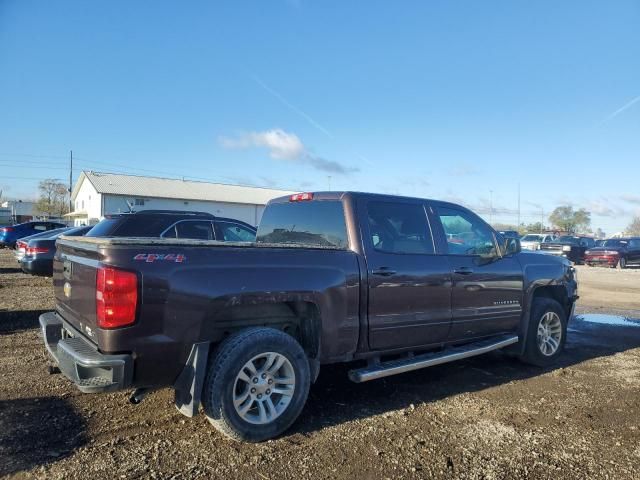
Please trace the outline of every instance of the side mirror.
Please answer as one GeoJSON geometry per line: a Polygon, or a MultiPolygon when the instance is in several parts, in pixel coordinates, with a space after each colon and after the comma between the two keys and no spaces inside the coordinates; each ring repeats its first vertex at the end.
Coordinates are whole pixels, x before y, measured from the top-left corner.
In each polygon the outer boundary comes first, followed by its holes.
{"type": "Polygon", "coordinates": [[[506,238],[503,245],[503,251],[505,256],[516,254],[521,252],[521,246],[520,239],[516,238],[506,238]]]}

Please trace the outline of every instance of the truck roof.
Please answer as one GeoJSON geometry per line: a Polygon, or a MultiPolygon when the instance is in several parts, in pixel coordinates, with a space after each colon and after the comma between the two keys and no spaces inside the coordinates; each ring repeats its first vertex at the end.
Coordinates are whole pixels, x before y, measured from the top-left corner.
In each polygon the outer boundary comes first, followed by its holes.
{"type": "MultiPolygon", "coordinates": [[[[304,192],[312,195],[314,200],[341,200],[346,196],[373,198],[382,200],[387,199],[395,199],[393,200],[404,199],[414,201],[424,201],[442,206],[459,207],[467,208],[462,205],[447,201],[425,198],[400,195],[377,193],[353,191],[345,191],[320,191],[304,192]]],[[[283,196],[281,197],[277,197],[269,201],[269,203],[285,203],[290,201],[292,196],[283,196]]]]}

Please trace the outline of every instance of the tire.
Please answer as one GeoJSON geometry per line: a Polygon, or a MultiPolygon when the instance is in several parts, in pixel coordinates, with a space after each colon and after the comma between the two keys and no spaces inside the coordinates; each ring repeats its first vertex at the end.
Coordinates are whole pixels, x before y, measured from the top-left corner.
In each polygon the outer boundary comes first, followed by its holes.
{"type": "Polygon", "coordinates": [[[624,257],[620,257],[617,267],[620,269],[625,269],[626,267],[626,260],[624,257]]]}
{"type": "Polygon", "coordinates": [[[233,334],[221,343],[210,359],[203,389],[202,398],[204,411],[210,423],[223,434],[237,441],[259,442],[279,436],[291,426],[300,414],[306,402],[310,386],[310,371],[308,359],[300,344],[290,335],[271,328],[255,327],[233,334]],[[276,358],[271,365],[274,372],[270,371],[268,363],[272,358],[276,358]],[[248,365],[255,367],[252,373],[248,365]],[[283,364],[275,370],[281,360],[283,364]],[[240,402],[243,397],[247,401],[240,402]]]}
{"type": "Polygon", "coordinates": [[[552,365],[557,361],[563,350],[566,342],[567,324],[566,313],[558,302],[552,299],[543,297],[533,299],[528,327],[525,350],[520,359],[526,363],[541,367],[546,367],[552,365]],[[539,339],[539,325],[544,328],[543,323],[549,321],[550,318],[554,328],[546,329],[541,334],[543,338],[539,339]],[[554,344],[550,341],[543,340],[550,337],[557,342],[557,347],[552,353],[550,347],[554,344]],[[555,322],[559,320],[559,325],[555,322]],[[556,335],[560,335],[558,339],[556,335]]]}

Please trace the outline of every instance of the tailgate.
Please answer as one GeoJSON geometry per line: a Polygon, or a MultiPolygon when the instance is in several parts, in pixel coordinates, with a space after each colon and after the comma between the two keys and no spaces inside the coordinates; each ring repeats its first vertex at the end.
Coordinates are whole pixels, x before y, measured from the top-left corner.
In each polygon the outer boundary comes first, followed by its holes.
{"type": "Polygon", "coordinates": [[[64,319],[94,342],[97,342],[96,331],[96,273],[101,259],[99,252],[90,245],[84,245],[69,241],[58,241],[54,263],[53,279],[57,310],[64,319]]]}

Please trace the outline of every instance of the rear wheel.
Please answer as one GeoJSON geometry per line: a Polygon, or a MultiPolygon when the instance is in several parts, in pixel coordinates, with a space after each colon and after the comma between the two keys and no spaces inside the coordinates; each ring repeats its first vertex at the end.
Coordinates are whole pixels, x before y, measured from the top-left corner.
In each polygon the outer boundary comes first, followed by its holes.
{"type": "Polygon", "coordinates": [[[620,257],[619,261],[618,262],[618,268],[621,269],[625,269],[626,267],[626,260],[624,257],[620,257]]]}
{"type": "Polygon", "coordinates": [[[541,367],[548,366],[556,362],[564,347],[566,340],[567,319],[566,314],[558,302],[549,298],[540,297],[533,300],[526,341],[525,351],[521,358],[525,362],[541,367]]]}
{"type": "Polygon", "coordinates": [[[231,336],[221,344],[210,361],[203,391],[203,406],[207,418],[219,431],[236,440],[255,442],[263,441],[280,435],[294,422],[301,412],[307,399],[310,383],[309,363],[304,351],[294,338],[278,330],[260,327],[246,330],[231,336]]]}

